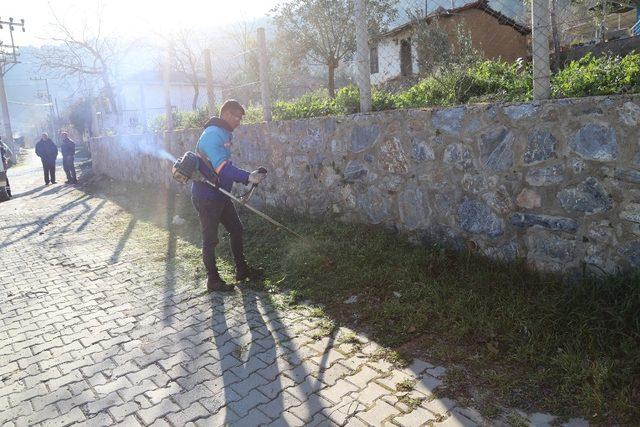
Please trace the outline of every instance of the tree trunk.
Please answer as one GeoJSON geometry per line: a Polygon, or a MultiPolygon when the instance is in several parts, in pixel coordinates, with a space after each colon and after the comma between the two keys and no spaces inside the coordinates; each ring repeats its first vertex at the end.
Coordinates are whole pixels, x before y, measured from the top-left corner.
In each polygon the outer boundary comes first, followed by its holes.
{"type": "Polygon", "coordinates": [[[199,96],[199,87],[197,83],[194,86],[194,94],[192,104],[192,110],[195,111],[197,110],[197,103],[199,96]]]}
{"type": "Polygon", "coordinates": [[[328,62],[328,90],[330,98],[334,99],[335,95],[335,70],[337,66],[337,61],[331,58],[328,62]]]}
{"type": "Polygon", "coordinates": [[[118,108],[116,102],[115,96],[106,71],[103,71],[102,78],[106,95],[109,101],[113,113],[116,114],[118,113],[118,108]]]}

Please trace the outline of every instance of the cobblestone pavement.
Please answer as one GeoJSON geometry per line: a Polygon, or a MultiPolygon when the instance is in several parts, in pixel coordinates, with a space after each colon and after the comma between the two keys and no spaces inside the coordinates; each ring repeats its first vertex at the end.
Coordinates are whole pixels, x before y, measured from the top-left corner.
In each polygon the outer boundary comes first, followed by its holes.
{"type": "MultiPolygon", "coordinates": [[[[435,399],[432,392],[441,382],[445,369],[417,360],[403,370],[369,356],[379,347],[361,336],[359,346],[344,338],[348,330],[318,340],[319,322],[306,310],[278,310],[268,303],[264,293],[244,289],[228,296],[210,295],[183,284],[166,267],[166,260],[147,252],[131,241],[134,218],[119,236],[106,231],[122,209],[107,199],[61,184],[45,187],[33,155],[27,165],[10,171],[15,199],[0,206],[0,425],[174,425],[328,425],[396,425],[417,426],[427,423],[439,426],[473,425],[484,422],[476,409],[459,407],[449,399],[435,399]],[[396,391],[399,383],[408,391],[396,391]]],[[[523,415],[538,426],[552,420],[544,414],[523,415]]]]}

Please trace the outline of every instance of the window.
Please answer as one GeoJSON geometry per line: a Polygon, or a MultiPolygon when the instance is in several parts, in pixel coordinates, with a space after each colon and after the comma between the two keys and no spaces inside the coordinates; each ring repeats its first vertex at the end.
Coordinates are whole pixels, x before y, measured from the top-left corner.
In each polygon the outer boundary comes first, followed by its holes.
{"type": "Polygon", "coordinates": [[[370,72],[371,74],[375,74],[379,72],[378,46],[377,43],[376,45],[370,46],[370,72]]]}
{"type": "Polygon", "coordinates": [[[400,49],[400,66],[401,76],[408,76],[412,75],[412,59],[411,38],[401,40],[400,49]]]}

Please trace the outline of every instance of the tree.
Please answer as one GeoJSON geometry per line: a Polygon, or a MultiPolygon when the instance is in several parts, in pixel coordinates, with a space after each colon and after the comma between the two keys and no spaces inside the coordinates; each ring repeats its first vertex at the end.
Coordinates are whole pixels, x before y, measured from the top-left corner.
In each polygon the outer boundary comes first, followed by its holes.
{"type": "Polygon", "coordinates": [[[91,25],[88,19],[79,19],[74,15],[74,22],[83,22],[85,26],[79,31],[75,31],[64,21],[58,17],[54,10],[50,7],[50,13],[54,20],[53,31],[56,35],[50,38],[57,44],[42,47],[36,54],[41,70],[62,78],[73,76],[79,78],[81,84],[85,84],[86,79],[94,78],[100,81],[105,95],[109,101],[111,111],[118,113],[118,109],[112,84],[113,74],[113,68],[118,59],[121,58],[126,49],[120,46],[115,38],[105,37],[102,33],[103,20],[101,7],[96,14],[96,22],[91,25]]]}
{"type": "Polygon", "coordinates": [[[473,47],[470,33],[464,27],[462,23],[458,25],[454,36],[450,37],[448,33],[440,27],[437,17],[426,19],[424,12],[419,10],[407,12],[413,22],[411,38],[416,50],[419,71],[422,76],[431,75],[437,77],[440,71],[445,69],[450,71],[454,68],[459,69],[466,69],[482,59],[482,53],[473,47]]]}
{"type": "Polygon", "coordinates": [[[171,56],[173,57],[172,66],[173,69],[182,73],[186,76],[194,91],[194,95],[192,101],[192,110],[197,110],[197,104],[199,96],[200,85],[199,72],[201,69],[201,59],[205,44],[202,38],[197,35],[191,30],[187,29],[183,29],[172,38],[173,42],[171,43],[172,49],[171,56]]]}
{"type": "MultiPolygon", "coordinates": [[[[276,28],[278,29],[276,41],[278,50],[288,53],[289,61],[295,66],[299,66],[306,61],[326,66],[328,74],[327,88],[331,97],[335,96],[335,71],[342,61],[350,60],[356,49],[355,37],[354,6],[353,0],[287,0],[272,11],[276,28]]],[[[367,9],[370,34],[372,36],[384,30],[395,17],[397,13],[395,7],[397,0],[369,0],[367,9]]]]}
{"type": "Polygon", "coordinates": [[[69,121],[78,132],[82,135],[88,130],[90,134],[92,130],[91,128],[92,118],[91,101],[85,98],[81,98],[69,106],[68,113],[68,117],[69,121]]]}
{"type": "Polygon", "coordinates": [[[228,76],[227,81],[230,88],[227,93],[229,96],[240,99],[244,102],[260,101],[260,87],[258,83],[260,79],[259,70],[259,64],[257,42],[257,27],[255,23],[249,22],[243,22],[231,25],[227,30],[225,35],[229,45],[233,48],[230,56],[227,60],[228,64],[232,66],[232,70],[228,76]]]}

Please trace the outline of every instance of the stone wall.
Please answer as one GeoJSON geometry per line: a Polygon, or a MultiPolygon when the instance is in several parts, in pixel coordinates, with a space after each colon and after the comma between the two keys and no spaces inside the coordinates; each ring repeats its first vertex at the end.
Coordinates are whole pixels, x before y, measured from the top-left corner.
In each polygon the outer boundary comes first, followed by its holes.
{"type": "MultiPolygon", "coordinates": [[[[271,172],[254,202],[293,210],[314,217],[333,215],[343,221],[393,226],[425,244],[441,244],[460,249],[471,248],[494,258],[509,260],[524,256],[534,267],[547,271],[578,272],[584,264],[597,271],[612,272],[640,268],[640,96],[618,96],[554,101],[513,105],[478,105],[444,109],[395,111],[244,126],[235,132],[236,164],[250,169],[264,164],[271,172]]],[[[93,142],[94,167],[100,172],[121,179],[173,186],[169,174],[170,162],[145,155],[132,155],[122,150],[113,138],[93,142]]],[[[193,147],[200,131],[176,132],[158,143],[176,156],[193,147]]]]}

